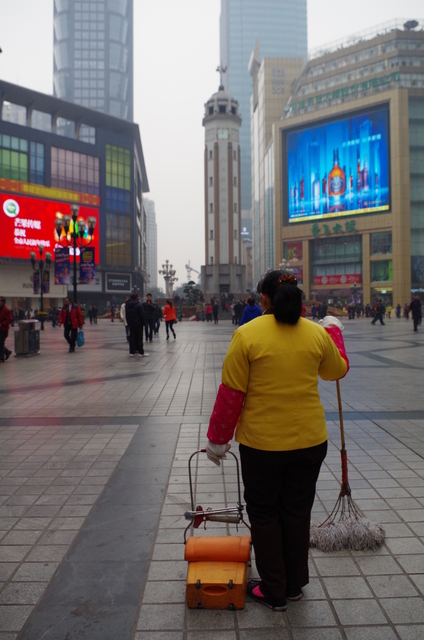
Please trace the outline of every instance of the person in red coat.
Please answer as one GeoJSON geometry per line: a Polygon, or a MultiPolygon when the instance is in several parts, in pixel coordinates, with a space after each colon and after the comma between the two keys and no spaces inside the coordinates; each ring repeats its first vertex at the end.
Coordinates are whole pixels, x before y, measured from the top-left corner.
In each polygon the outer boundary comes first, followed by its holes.
{"type": "Polygon", "coordinates": [[[83,318],[80,309],[77,304],[74,304],[69,297],[65,297],[65,305],[60,312],[59,321],[59,326],[64,325],[64,336],[69,345],[69,352],[75,352],[75,347],[77,339],[78,329],[83,327],[83,318]]]}
{"type": "Polygon", "coordinates": [[[4,362],[9,359],[12,352],[5,346],[5,341],[8,335],[10,325],[13,323],[13,318],[10,309],[6,305],[6,300],[3,296],[0,299],[0,362],[4,362]]]}

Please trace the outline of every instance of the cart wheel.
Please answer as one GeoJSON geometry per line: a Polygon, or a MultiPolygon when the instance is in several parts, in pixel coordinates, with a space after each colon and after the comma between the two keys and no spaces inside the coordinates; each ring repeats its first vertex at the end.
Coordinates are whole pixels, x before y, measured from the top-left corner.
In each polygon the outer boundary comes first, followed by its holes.
{"type": "Polygon", "coordinates": [[[230,603],[228,606],[228,610],[232,611],[236,610],[236,608],[233,603],[230,603]]]}
{"type": "Polygon", "coordinates": [[[230,580],[228,584],[229,589],[233,589],[233,580],[230,580]]]}
{"type": "Polygon", "coordinates": [[[198,591],[201,587],[201,581],[199,580],[197,580],[196,585],[196,589],[198,589],[198,591]]]}

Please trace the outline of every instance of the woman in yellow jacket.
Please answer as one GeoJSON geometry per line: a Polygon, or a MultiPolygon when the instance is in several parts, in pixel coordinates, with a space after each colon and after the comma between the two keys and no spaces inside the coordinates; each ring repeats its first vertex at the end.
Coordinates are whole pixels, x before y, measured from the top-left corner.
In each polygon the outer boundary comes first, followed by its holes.
{"type": "Polygon", "coordinates": [[[318,394],[318,378],[329,380],[341,378],[347,373],[349,365],[340,331],[337,319],[325,319],[330,326],[325,328],[301,317],[302,294],[293,275],[280,271],[270,271],[259,285],[264,315],[239,328],[234,334],[223,365],[222,380],[209,425],[207,451],[209,458],[218,464],[230,447],[229,442],[236,426],[235,440],[239,442],[246,503],[252,530],[252,539],[260,581],[250,581],[247,591],[252,598],[276,611],[285,611],[288,599],[299,600],[302,596],[301,588],[309,582],[308,557],[310,518],[318,475],[327,451],[327,434],[324,410],[318,394]]]}
{"type": "Polygon", "coordinates": [[[163,310],[163,317],[165,318],[166,326],[166,339],[169,340],[169,329],[172,333],[175,340],[176,336],[173,326],[176,322],[176,311],[171,300],[166,300],[167,304],[165,306],[163,310]]]}

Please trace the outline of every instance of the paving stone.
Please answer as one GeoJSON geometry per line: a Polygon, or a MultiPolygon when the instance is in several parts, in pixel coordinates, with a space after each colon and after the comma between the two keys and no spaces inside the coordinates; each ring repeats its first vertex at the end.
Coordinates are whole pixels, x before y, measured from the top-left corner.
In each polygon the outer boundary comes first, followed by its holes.
{"type": "Polygon", "coordinates": [[[38,563],[34,562],[23,562],[13,577],[13,582],[45,582],[50,580],[54,574],[58,566],[58,563],[49,562],[38,563]]]}
{"type": "Polygon", "coordinates": [[[422,598],[418,597],[416,598],[406,598],[399,599],[395,598],[391,599],[380,599],[380,602],[387,614],[391,622],[395,624],[401,624],[410,623],[415,624],[417,623],[424,624],[424,608],[422,598]]]}
{"type": "Polygon", "coordinates": [[[421,640],[423,628],[422,625],[409,625],[407,626],[396,626],[395,628],[401,640],[421,640]]]}
{"type": "Polygon", "coordinates": [[[392,628],[388,626],[383,626],[379,627],[374,626],[370,627],[347,628],[345,631],[348,640],[396,640],[396,635],[392,628]]]}
{"type": "Polygon", "coordinates": [[[33,606],[14,606],[2,605],[0,608],[0,631],[20,631],[33,611],[33,606]]]}
{"type": "Polygon", "coordinates": [[[341,577],[335,578],[327,578],[322,579],[331,599],[362,598],[372,598],[373,596],[364,579],[360,577],[351,577],[345,578],[341,577]]]}
{"type": "Polygon", "coordinates": [[[151,630],[155,631],[160,630],[167,630],[183,629],[184,625],[185,608],[184,605],[178,604],[171,604],[161,605],[147,604],[141,606],[140,613],[137,624],[137,630],[151,630]]]}
{"type": "Polygon", "coordinates": [[[48,584],[47,582],[23,583],[11,583],[7,585],[0,595],[0,605],[12,604],[16,605],[17,604],[35,605],[43,594],[48,584]]]}
{"type": "Polygon", "coordinates": [[[399,575],[392,575],[388,576],[368,576],[368,582],[378,598],[391,597],[403,598],[408,597],[412,597],[418,595],[417,591],[411,583],[407,576],[399,575]]]}

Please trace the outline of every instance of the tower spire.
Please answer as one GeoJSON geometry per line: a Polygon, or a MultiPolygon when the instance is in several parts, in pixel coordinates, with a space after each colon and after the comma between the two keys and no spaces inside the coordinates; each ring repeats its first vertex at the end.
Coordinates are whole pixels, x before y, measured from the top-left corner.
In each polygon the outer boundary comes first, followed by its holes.
{"type": "Polygon", "coordinates": [[[223,75],[227,70],[227,66],[223,67],[224,66],[220,65],[216,68],[216,71],[220,73],[220,85],[219,89],[222,90],[224,89],[223,80],[223,75]]]}

